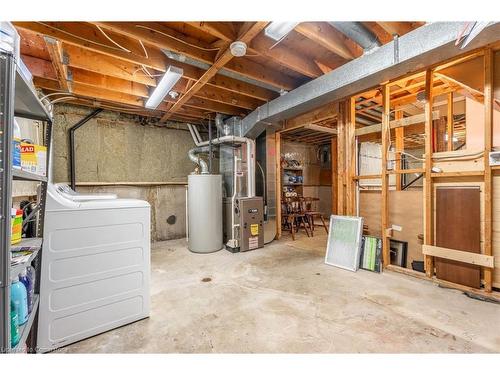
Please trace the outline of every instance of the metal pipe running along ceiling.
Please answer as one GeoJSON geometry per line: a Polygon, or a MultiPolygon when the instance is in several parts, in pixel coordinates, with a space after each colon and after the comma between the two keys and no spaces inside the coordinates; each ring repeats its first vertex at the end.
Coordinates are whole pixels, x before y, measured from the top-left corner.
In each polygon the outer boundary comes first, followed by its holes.
{"type": "Polygon", "coordinates": [[[285,120],[315,109],[325,104],[349,97],[355,94],[379,85],[380,83],[398,78],[408,73],[417,71],[483,46],[498,40],[500,33],[500,23],[494,21],[487,27],[463,49],[454,44],[464,26],[465,22],[437,22],[427,24],[416,29],[367,54],[349,62],[334,70],[303,85],[259,107],[247,116],[241,120],[241,136],[256,138],[267,127],[280,129],[279,121],[285,120]]]}

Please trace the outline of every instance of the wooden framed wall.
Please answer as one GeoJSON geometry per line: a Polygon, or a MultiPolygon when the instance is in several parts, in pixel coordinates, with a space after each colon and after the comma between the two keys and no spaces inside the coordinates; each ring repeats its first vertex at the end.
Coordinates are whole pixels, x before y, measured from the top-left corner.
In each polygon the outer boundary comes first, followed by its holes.
{"type": "MultiPolygon", "coordinates": [[[[356,118],[357,95],[338,102],[336,135],[332,135],[331,141],[332,153],[332,211],[340,215],[356,215],[358,185],[360,180],[380,178],[382,182],[380,192],[380,234],[383,240],[384,268],[392,270],[396,267],[389,265],[389,243],[393,233],[390,222],[390,189],[389,178],[392,174],[396,175],[396,192],[401,190],[401,176],[405,173],[423,174],[422,204],[423,208],[423,245],[427,250],[423,255],[426,275],[416,275],[459,289],[471,291],[471,288],[436,279],[434,260],[435,253],[446,257],[446,251],[441,249],[434,251],[434,193],[435,187],[444,184],[455,184],[476,182],[482,185],[481,211],[482,223],[482,251],[479,257],[467,256],[462,259],[488,258],[488,263],[481,263],[483,288],[475,292],[490,293],[495,285],[500,285],[500,280],[494,280],[495,271],[500,264],[500,259],[494,258],[493,239],[500,231],[493,228],[494,223],[500,223],[500,217],[494,218],[494,212],[500,211],[500,207],[494,209],[494,182],[500,173],[500,167],[489,165],[489,152],[493,150],[494,126],[494,106],[500,106],[500,102],[494,98],[494,59],[495,51],[488,47],[470,52],[461,57],[429,67],[424,71],[410,73],[393,81],[383,83],[379,90],[382,97],[382,119],[381,124],[362,127],[357,127],[356,118]],[[484,94],[475,90],[475,95],[483,95],[484,111],[484,148],[482,157],[473,162],[453,158],[456,153],[448,142],[444,152],[435,153],[433,142],[436,113],[433,107],[434,96],[446,95],[447,104],[446,119],[443,129],[449,139],[453,139],[453,106],[454,94],[449,85],[443,84],[442,71],[457,64],[482,57],[484,65],[484,94]],[[423,162],[421,168],[404,169],[397,159],[394,170],[388,170],[387,165],[391,131],[395,134],[396,155],[404,151],[405,129],[411,129],[411,125],[424,122],[425,133],[423,162]],[[391,100],[391,86],[403,80],[407,81],[422,76],[426,78],[423,86],[424,100],[424,114],[404,118],[400,109],[408,100],[391,100]],[[360,176],[357,172],[357,146],[358,138],[369,136],[373,133],[379,133],[382,146],[381,175],[360,176]],[[441,171],[433,170],[437,165],[441,171]],[[446,153],[447,159],[442,158],[446,153]]],[[[276,142],[277,153],[280,153],[280,137],[277,133],[276,142]]],[[[400,269],[403,273],[415,274],[415,272],[407,269],[400,269]]],[[[280,207],[280,198],[277,194],[277,212],[280,207]]],[[[281,226],[279,217],[276,225],[281,226]]],[[[277,180],[281,176],[277,172],[277,180]]],[[[450,252],[450,256],[457,253],[450,252]]]]}
{"type": "MultiPolygon", "coordinates": [[[[477,257],[468,255],[462,259],[476,259],[482,257],[489,259],[488,263],[481,263],[483,288],[475,291],[490,293],[492,289],[494,268],[500,261],[493,257],[492,238],[494,220],[493,215],[493,176],[500,172],[500,167],[492,168],[489,164],[489,152],[493,150],[493,136],[494,132],[493,109],[495,105],[500,106],[494,97],[494,52],[490,47],[472,52],[453,61],[448,61],[443,64],[428,68],[425,72],[424,101],[425,130],[424,157],[423,167],[404,171],[408,173],[422,173],[424,177],[423,190],[423,244],[427,249],[435,248],[434,243],[435,232],[434,225],[434,196],[435,186],[448,185],[480,184],[482,192],[481,204],[482,240],[482,252],[477,257]],[[445,129],[448,139],[453,139],[453,91],[444,90],[440,84],[436,84],[434,80],[437,71],[474,58],[482,57],[484,62],[484,152],[482,157],[472,163],[451,158],[442,161],[434,153],[434,133],[435,112],[433,108],[434,96],[445,93],[447,98],[447,108],[445,129]],[[433,166],[440,166],[441,172],[434,171],[433,166]]],[[[389,221],[389,189],[388,176],[393,173],[400,177],[403,173],[402,166],[397,162],[394,171],[387,171],[388,147],[391,129],[395,129],[396,155],[405,149],[401,141],[404,136],[404,122],[398,109],[398,104],[392,104],[390,96],[390,87],[396,80],[382,85],[382,102],[383,114],[381,126],[371,126],[355,130],[355,134],[366,135],[372,133],[379,132],[382,145],[382,175],[358,176],[351,162],[356,148],[349,142],[356,142],[357,138],[349,134],[349,126],[355,121],[349,121],[349,116],[345,116],[344,128],[339,128],[339,140],[341,134],[345,134],[346,144],[339,147],[339,151],[344,153],[344,165],[339,158],[339,171],[338,180],[339,184],[345,180],[340,169],[342,165],[346,166],[348,180],[359,181],[363,179],[381,178],[382,182],[380,193],[381,228],[380,232],[383,242],[384,268],[395,269],[389,263],[389,240],[393,236],[389,221]],[[390,113],[394,113],[395,120],[391,121],[390,113]]],[[[448,286],[470,291],[471,288],[436,279],[435,273],[434,254],[446,255],[446,251],[436,252],[429,250],[424,253],[425,277],[448,286]]],[[[350,185],[346,184],[344,199],[339,194],[339,200],[345,200],[344,207],[356,207],[356,202],[349,201],[357,195],[351,192],[350,185]]],[[[343,106],[353,118],[353,98],[349,98],[350,107],[343,106]]],[[[401,190],[400,178],[397,178],[396,190],[401,190]]],[[[455,151],[451,151],[448,141],[447,150],[451,157],[455,151]]],[[[419,73],[412,73],[404,77],[407,79],[419,73]]],[[[412,275],[412,270],[401,270],[412,275]]],[[[453,257],[454,252],[450,251],[448,256],[453,257]]],[[[345,213],[353,213],[348,208],[345,213]]],[[[482,94],[476,90],[476,94],[482,94]]],[[[496,284],[500,285],[499,279],[496,284]]]]}

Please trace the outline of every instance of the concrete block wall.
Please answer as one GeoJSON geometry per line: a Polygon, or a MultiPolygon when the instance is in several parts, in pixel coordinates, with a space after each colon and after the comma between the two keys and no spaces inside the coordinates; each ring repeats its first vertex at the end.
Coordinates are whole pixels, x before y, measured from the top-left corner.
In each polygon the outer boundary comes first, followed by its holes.
{"type": "MultiPolygon", "coordinates": [[[[185,186],[182,184],[187,182],[187,175],[193,171],[193,165],[187,157],[188,150],[195,146],[185,124],[170,124],[166,126],[143,125],[136,116],[110,111],[104,111],[76,131],[76,170],[77,182],[85,185],[77,185],[77,191],[87,192],[92,191],[114,192],[124,198],[135,198],[147,200],[152,205],[152,229],[151,238],[156,241],[185,237],[185,186]]],[[[56,105],[54,112],[53,157],[54,182],[69,182],[68,129],[93,110],[88,108],[65,104],[56,105]]]]}

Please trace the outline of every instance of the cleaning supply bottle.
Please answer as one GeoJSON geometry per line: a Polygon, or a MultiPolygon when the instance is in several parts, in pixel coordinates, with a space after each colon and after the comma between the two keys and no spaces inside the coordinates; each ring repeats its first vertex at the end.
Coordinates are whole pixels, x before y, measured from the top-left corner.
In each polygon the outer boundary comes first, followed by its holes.
{"type": "Polygon", "coordinates": [[[19,281],[25,286],[27,293],[28,314],[30,314],[32,310],[34,301],[33,299],[34,297],[34,292],[33,285],[31,280],[28,276],[27,274],[27,270],[25,268],[19,275],[19,281]]]}
{"type": "Polygon", "coordinates": [[[18,325],[19,325],[18,321],[18,317],[15,305],[13,301],[11,299],[10,306],[10,318],[11,340],[11,347],[15,347],[18,343],[20,339],[20,335],[18,325]]]}
{"type": "Polygon", "coordinates": [[[28,319],[28,314],[27,291],[25,286],[19,280],[18,276],[13,276],[12,281],[10,286],[11,300],[13,301],[17,315],[18,315],[18,322],[20,326],[26,323],[28,319]]]}
{"type": "Polygon", "coordinates": [[[12,141],[13,145],[12,150],[12,167],[16,169],[21,169],[21,130],[19,125],[15,118],[14,117],[13,137],[12,141]]]}
{"type": "Polygon", "coordinates": [[[31,279],[32,287],[33,285],[33,290],[35,290],[36,280],[36,274],[35,269],[31,266],[27,266],[26,271],[27,269],[27,276],[31,279]]]}

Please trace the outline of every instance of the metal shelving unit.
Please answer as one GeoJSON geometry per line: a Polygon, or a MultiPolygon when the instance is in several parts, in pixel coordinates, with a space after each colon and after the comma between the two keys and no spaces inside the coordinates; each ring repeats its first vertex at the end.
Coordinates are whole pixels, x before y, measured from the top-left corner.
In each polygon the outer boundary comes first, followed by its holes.
{"type": "Polygon", "coordinates": [[[15,116],[44,122],[45,126],[44,137],[44,144],[47,148],[47,171],[49,171],[50,147],[52,132],[52,116],[39,99],[32,85],[17,66],[15,57],[11,54],[0,51],[0,307],[1,311],[0,338],[0,352],[22,352],[26,342],[28,352],[36,352],[36,336],[38,316],[40,268],[42,255],[44,210],[48,178],[17,169],[12,168],[12,154],[13,120],[15,116]],[[13,247],[29,247],[34,251],[27,261],[21,264],[11,265],[11,228],[12,185],[12,180],[27,181],[35,181],[40,183],[38,202],[40,206],[37,223],[38,238],[24,238],[13,247]],[[17,274],[30,264],[35,266],[36,273],[35,296],[33,309],[27,322],[20,327],[21,340],[15,347],[11,347],[10,340],[10,285],[11,275],[17,274]]]}

